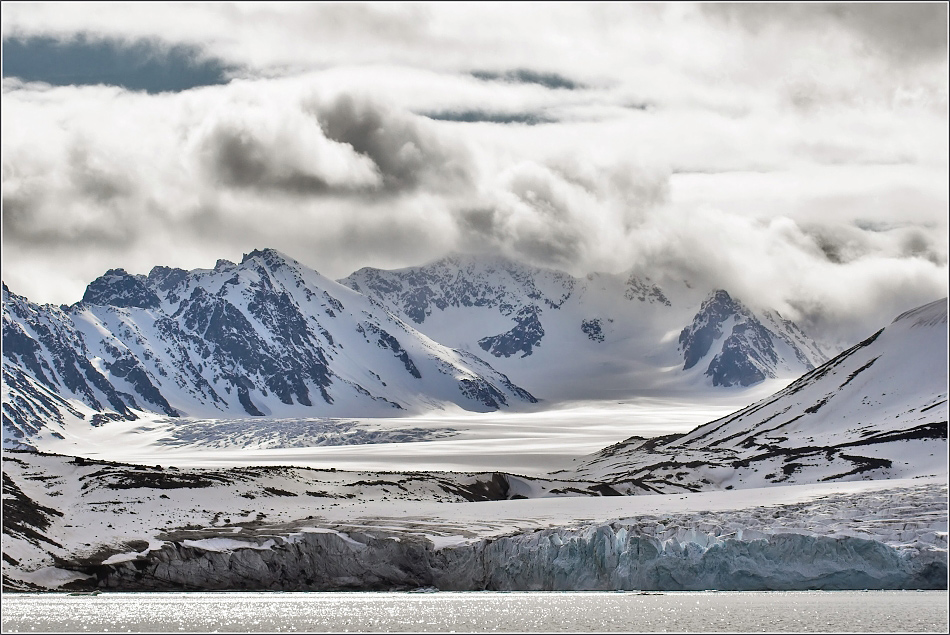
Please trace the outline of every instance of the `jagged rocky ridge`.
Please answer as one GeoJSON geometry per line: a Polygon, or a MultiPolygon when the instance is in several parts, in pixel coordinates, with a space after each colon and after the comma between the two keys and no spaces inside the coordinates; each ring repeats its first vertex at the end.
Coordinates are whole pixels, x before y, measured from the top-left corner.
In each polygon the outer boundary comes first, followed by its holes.
{"type": "Polygon", "coordinates": [[[238,264],[220,260],[213,270],[186,271],[156,266],[147,277],[113,269],[89,285],[82,302],[69,307],[39,306],[3,287],[3,421],[5,442],[10,435],[24,442],[48,424],[61,425],[68,419],[84,419],[94,425],[114,418],[133,419],[143,411],[175,416],[269,416],[374,415],[437,408],[448,402],[479,412],[537,400],[473,354],[447,348],[420,334],[377,303],[331,281],[273,250],[252,251],[238,264]]]}
{"type": "Polygon", "coordinates": [[[735,300],[725,290],[717,290],[706,299],[690,325],[683,329],[679,337],[685,362],[683,370],[688,370],[707,357],[711,357],[704,374],[710,378],[714,386],[752,385],[765,379],[777,377],[782,364],[792,358],[808,371],[813,368],[813,361],[825,361],[822,352],[795,324],[770,311],[764,311],[760,320],[746,307],[735,300]],[[708,354],[718,341],[720,350],[712,356],[708,354]]]}

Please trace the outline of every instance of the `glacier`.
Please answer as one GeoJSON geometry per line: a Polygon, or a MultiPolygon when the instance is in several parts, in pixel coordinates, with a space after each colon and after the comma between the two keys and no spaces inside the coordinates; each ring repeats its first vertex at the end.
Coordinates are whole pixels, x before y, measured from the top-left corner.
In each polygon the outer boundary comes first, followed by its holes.
{"type": "Polygon", "coordinates": [[[363,533],[304,533],[292,540],[280,538],[269,548],[237,541],[227,549],[177,543],[165,544],[146,558],[88,568],[98,588],[128,591],[197,589],[208,590],[401,590],[430,587],[455,591],[510,590],[580,591],[585,590],[844,590],[867,589],[946,589],[947,567],[946,550],[928,549],[901,551],[875,541],[852,537],[834,538],[796,534],[778,534],[755,540],[730,539],[706,541],[659,540],[616,525],[600,525],[580,531],[553,529],[437,549],[424,537],[400,538],[363,533]]]}
{"type": "Polygon", "coordinates": [[[880,507],[881,496],[860,495],[804,506],[790,514],[812,526],[812,530],[774,522],[775,508],[755,508],[738,513],[621,520],[578,527],[555,527],[455,542],[409,531],[301,527],[279,536],[272,528],[260,535],[170,541],[118,563],[86,567],[85,571],[99,588],[123,590],[214,589],[277,590],[395,590],[430,587],[456,591],[495,590],[774,590],[945,589],[947,577],[947,524],[939,503],[947,488],[916,488],[880,507]],[[932,512],[911,520],[879,523],[863,536],[821,531],[821,521],[838,515],[863,516],[869,528],[901,508],[900,501],[912,500],[932,512]],[[773,528],[763,522],[771,513],[773,528]]]}

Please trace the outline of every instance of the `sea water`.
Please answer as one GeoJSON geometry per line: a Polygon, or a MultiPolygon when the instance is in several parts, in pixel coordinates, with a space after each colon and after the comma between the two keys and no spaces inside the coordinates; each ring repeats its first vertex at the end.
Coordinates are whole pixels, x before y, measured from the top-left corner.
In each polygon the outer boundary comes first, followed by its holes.
{"type": "Polygon", "coordinates": [[[92,595],[4,593],[2,611],[2,632],[443,632],[942,632],[948,632],[947,591],[706,592],[531,592],[333,593],[107,593],[92,595]]]}

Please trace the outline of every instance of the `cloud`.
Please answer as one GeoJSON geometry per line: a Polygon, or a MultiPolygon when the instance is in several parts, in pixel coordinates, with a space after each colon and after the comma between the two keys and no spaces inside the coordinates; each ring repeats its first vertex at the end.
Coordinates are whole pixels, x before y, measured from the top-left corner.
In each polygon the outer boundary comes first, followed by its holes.
{"type": "Polygon", "coordinates": [[[211,123],[203,123],[194,143],[194,150],[213,181],[227,187],[254,189],[267,193],[284,193],[304,196],[337,193],[351,193],[376,189],[383,183],[380,168],[372,159],[349,145],[327,137],[318,120],[297,106],[275,103],[252,103],[229,109],[211,123]]]}
{"type": "Polygon", "coordinates": [[[831,3],[708,3],[700,5],[701,12],[722,35],[734,38],[736,45],[727,59],[732,81],[745,85],[754,82],[790,108],[809,114],[820,113],[823,109],[843,106],[857,110],[877,106],[892,107],[911,94],[920,104],[943,111],[946,107],[947,8],[945,4],[831,3]]]}
{"type": "Polygon", "coordinates": [[[399,191],[425,186],[432,190],[454,191],[469,185],[471,178],[471,166],[464,147],[443,138],[428,128],[417,118],[396,112],[371,101],[357,99],[345,94],[328,103],[311,103],[309,107],[328,139],[352,147],[355,152],[370,159],[378,168],[382,175],[384,188],[399,191]]]}
{"type": "Polygon", "coordinates": [[[796,30],[816,36],[816,32],[825,29],[838,29],[852,34],[860,43],[865,51],[870,51],[886,56],[899,63],[906,63],[918,60],[942,60],[947,54],[947,5],[943,3],[829,3],[807,4],[783,3],[711,3],[702,5],[702,10],[708,15],[731,22],[757,33],[776,27],[796,30]]]}
{"type": "Polygon", "coordinates": [[[88,42],[155,42],[238,69],[229,83],[156,94],[105,86],[62,86],[5,78],[2,98],[4,277],[11,287],[37,300],[67,302],[80,298],[83,285],[111,267],[144,273],[156,264],[201,268],[259,247],[275,247],[335,278],[362,266],[405,267],[460,250],[495,252],[583,275],[593,270],[639,270],[726,288],[746,300],[776,307],[836,338],[862,334],[912,303],[926,301],[947,291],[947,161],[946,66],[929,31],[916,43],[910,36],[928,10],[909,9],[890,34],[886,12],[786,4],[776,9],[691,5],[371,5],[124,5],[95,12],[69,5],[3,4],[4,47],[15,38],[48,37],[64,44],[84,32],[88,42]]]}
{"type": "Polygon", "coordinates": [[[669,281],[683,279],[700,288],[724,288],[753,307],[776,309],[822,339],[826,345],[841,349],[884,325],[903,310],[947,295],[946,239],[940,247],[919,228],[874,235],[853,227],[835,226],[835,220],[824,226],[804,226],[790,217],[757,218],[713,208],[667,208],[664,214],[651,214],[634,237],[637,244],[634,268],[669,281]],[[909,236],[912,248],[931,250],[936,259],[907,251],[909,236]]]}

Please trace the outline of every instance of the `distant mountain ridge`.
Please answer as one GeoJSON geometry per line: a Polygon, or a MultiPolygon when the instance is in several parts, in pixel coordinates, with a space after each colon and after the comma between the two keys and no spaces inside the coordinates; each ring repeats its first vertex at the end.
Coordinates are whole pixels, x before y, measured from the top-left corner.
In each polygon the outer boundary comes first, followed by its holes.
{"type": "Polygon", "coordinates": [[[696,310],[704,293],[680,281],[661,283],[635,271],[618,274],[596,273],[580,278],[498,257],[485,258],[455,255],[425,265],[396,270],[362,268],[339,282],[381,303],[433,339],[479,355],[538,395],[570,394],[580,378],[596,376],[600,385],[606,368],[618,381],[604,383],[608,391],[620,391],[623,384],[645,387],[683,383],[686,375],[714,387],[749,386],[769,378],[794,377],[825,361],[826,355],[799,327],[772,311],[754,312],[723,290],[710,290],[696,310]],[[677,365],[687,372],[702,361],[702,368],[692,373],[673,373],[672,368],[677,365]],[[679,340],[669,338],[670,326],[680,324],[679,340]]]}
{"type": "Polygon", "coordinates": [[[173,416],[265,416],[382,415],[402,411],[421,411],[453,404],[480,412],[537,400],[476,356],[440,345],[409,327],[377,303],[331,281],[272,249],[248,253],[239,265],[220,259],[214,269],[190,271],[157,266],[145,277],[114,268],[88,286],[82,302],[67,308],[36,305],[3,287],[4,396],[3,413],[5,437],[28,438],[47,422],[79,417],[93,423],[104,418],[134,419],[143,410],[173,416]]]}

